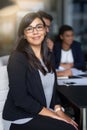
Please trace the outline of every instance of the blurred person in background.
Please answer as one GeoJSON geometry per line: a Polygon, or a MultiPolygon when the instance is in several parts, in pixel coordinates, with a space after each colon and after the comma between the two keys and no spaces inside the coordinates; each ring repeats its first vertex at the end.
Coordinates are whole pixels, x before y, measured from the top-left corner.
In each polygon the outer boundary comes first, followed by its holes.
{"type": "Polygon", "coordinates": [[[55,42],[54,47],[53,51],[54,49],[55,61],[55,68],[60,70],[57,72],[57,76],[72,76],[72,72],[71,68],[76,68],[82,70],[86,69],[85,68],[85,63],[84,56],[81,49],[81,43],[78,42],[74,40],[74,32],[72,27],[68,25],[62,25],[59,29],[59,33],[57,38],[56,40],[56,44],[55,42]]]}
{"type": "Polygon", "coordinates": [[[47,45],[50,51],[52,52],[54,44],[54,43],[51,38],[49,38],[50,29],[52,20],[53,20],[53,17],[49,14],[44,11],[41,10],[37,12],[42,18],[44,21],[46,25],[46,30],[48,38],[47,39],[47,45]]]}
{"type": "Polygon", "coordinates": [[[9,81],[9,90],[7,98],[4,106],[3,115],[3,120],[5,129],[3,130],[50,130],[78,130],[77,125],[78,127],[77,123],[65,114],[62,107],[60,102],[60,98],[57,93],[57,89],[56,88],[57,84],[55,71],[52,66],[50,54],[48,53],[48,49],[46,41],[46,27],[44,22],[42,18],[36,13],[30,13],[26,15],[25,15],[22,20],[19,26],[17,43],[17,47],[16,48],[11,55],[7,66],[9,81]]]}

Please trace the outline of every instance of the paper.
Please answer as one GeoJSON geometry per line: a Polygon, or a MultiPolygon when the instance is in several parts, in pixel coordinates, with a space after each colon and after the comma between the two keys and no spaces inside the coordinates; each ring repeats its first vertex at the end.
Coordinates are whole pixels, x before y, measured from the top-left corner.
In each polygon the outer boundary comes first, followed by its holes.
{"type": "Polygon", "coordinates": [[[75,69],[77,68],[73,68],[71,69],[73,76],[77,76],[86,74],[86,72],[84,72],[81,70],[75,69]]]}
{"type": "Polygon", "coordinates": [[[74,78],[71,79],[67,78],[69,79],[64,79],[62,80],[58,79],[57,81],[58,85],[62,86],[60,85],[73,86],[79,86],[77,87],[82,86],[87,86],[87,78],[83,77],[83,78],[72,79],[74,78]],[[73,84],[72,85],[72,83],[73,83],[73,84]]]}
{"type": "Polygon", "coordinates": [[[57,79],[68,79],[68,76],[63,76],[59,77],[58,75],[57,79]]]}

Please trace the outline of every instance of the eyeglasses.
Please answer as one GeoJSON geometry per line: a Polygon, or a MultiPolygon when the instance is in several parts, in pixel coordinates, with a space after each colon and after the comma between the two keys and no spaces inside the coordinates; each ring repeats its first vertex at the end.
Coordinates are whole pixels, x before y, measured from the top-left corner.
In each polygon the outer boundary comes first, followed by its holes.
{"type": "Polygon", "coordinates": [[[42,24],[37,24],[39,25],[35,25],[37,26],[35,27],[30,26],[25,29],[26,32],[27,30],[27,33],[33,33],[35,28],[37,31],[42,31],[44,29],[44,25],[42,24]]]}

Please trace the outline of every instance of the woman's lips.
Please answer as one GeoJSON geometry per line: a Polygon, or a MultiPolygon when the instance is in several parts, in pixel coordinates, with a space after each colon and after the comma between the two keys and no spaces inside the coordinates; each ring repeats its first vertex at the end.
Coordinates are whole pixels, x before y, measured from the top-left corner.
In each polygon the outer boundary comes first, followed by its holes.
{"type": "Polygon", "coordinates": [[[36,36],[38,37],[33,37],[34,40],[39,40],[40,38],[40,36],[36,36]]]}

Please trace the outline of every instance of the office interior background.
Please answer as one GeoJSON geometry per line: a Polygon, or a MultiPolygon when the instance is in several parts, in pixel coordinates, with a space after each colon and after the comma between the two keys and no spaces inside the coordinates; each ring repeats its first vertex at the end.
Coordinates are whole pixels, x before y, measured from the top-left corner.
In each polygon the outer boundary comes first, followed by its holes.
{"type": "Polygon", "coordinates": [[[75,34],[75,39],[81,42],[81,46],[83,51],[85,55],[86,63],[87,61],[87,0],[4,0],[0,0],[0,56],[6,55],[10,54],[15,45],[15,41],[18,27],[19,24],[21,19],[26,13],[34,11],[43,10],[52,15],[54,19],[52,23],[51,32],[50,36],[51,34],[54,38],[57,35],[59,27],[63,24],[67,24],[72,26],[74,30],[75,34]]]}

